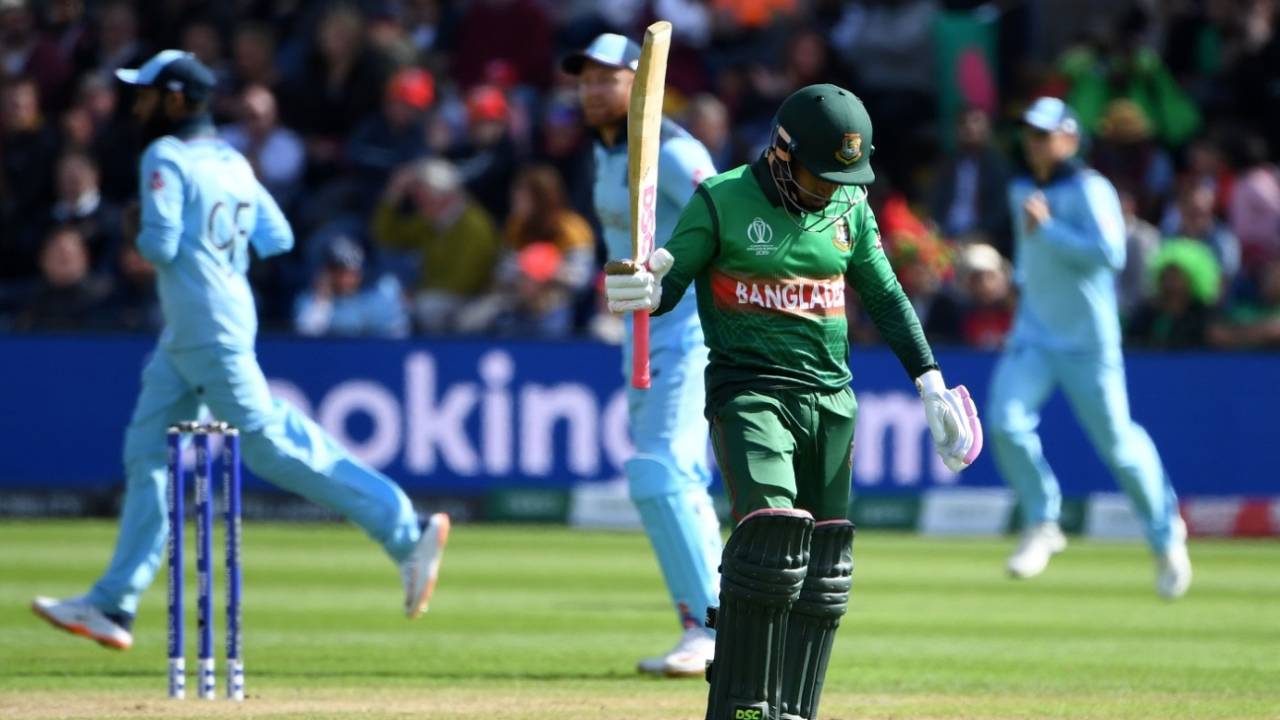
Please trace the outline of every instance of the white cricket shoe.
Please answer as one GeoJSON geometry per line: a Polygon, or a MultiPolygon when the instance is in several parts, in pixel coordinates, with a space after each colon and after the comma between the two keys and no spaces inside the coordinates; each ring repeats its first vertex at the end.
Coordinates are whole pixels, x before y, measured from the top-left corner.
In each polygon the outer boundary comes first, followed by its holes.
{"type": "Polygon", "coordinates": [[[400,564],[400,570],[405,590],[405,615],[412,620],[427,611],[429,602],[437,581],[444,551],[451,525],[449,515],[442,513],[437,513],[430,516],[422,531],[421,537],[409,558],[400,564]]]}
{"type": "Polygon", "coordinates": [[[1035,577],[1044,571],[1052,555],[1062,551],[1066,548],[1066,539],[1057,523],[1050,521],[1027,528],[1023,533],[1019,546],[1009,558],[1007,564],[1008,573],[1014,578],[1023,579],[1035,577]]]}
{"type": "Polygon", "coordinates": [[[664,655],[641,659],[637,665],[637,671],[641,673],[669,677],[704,677],[707,665],[714,657],[715,640],[705,629],[695,627],[687,629],[673,649],[664,655]]]}
{"type": "Polygon", "coordinates": [[[1156,558],[1157,572],[1156,587],[1158,595],[1166,600],[1175,600],[1183,596],[1189,589],[1192,579],[1192,568],[1186,542],[1186,523],[1179,519],[1175,523],[1172,544],[1156,558]]]}
{"type": "Polygon", "coordinates": [[[76,635],[91,639],[106,647],[122,650],[128,650],[134,641],[130,631],[108,617],[100,610],[89,603],[84,596],[61,600],[38,595],[31,604],[31,608],[34,613],[54,626],[76,635]]]}

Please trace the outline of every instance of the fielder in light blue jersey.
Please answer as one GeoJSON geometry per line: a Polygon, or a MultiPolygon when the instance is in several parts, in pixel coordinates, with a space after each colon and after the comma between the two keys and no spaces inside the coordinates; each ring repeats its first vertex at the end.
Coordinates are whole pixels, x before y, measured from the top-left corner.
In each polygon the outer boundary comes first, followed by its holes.
{"type": "Polygon", "coordinates": [[[426,609],[450,526],[448,516],[437,514],[421,525],[410,501],[396,483],[357,460],[296,408],[272,398],[254,352],[257,320],[253,296],[246,277],[250,247],[264,258],[292,249],[293,233],[276,203],[258,181],[246,159],[216,136],[206,104],[215,79],[191,54],[166,49],[138,69],[117,71],[121,81],[138,86],[134,112],[149,142],[140,166],[140,228],[136,240],[140,253],[156,266],[158,290],[166,326],[142,374],[142,390],[125,436],[124,461],[127,485],[117,546],[108,569],[85,596],[65,600],[37,597],[32,609],[56,626],[124,650],[132,645],[131,626],[140,595],[153,581],[166,544],[166,429],[177,422],[195,419],[204,409],[241,430],[243,462],[258,476],[348,517],[379,543],[399,566],[405,590],[404,610],[412,618],[426,609]]]}
{"type": "Polygon", "coordinates": [[[1020,291],[1019,307],[1008,343],[994,373],[986,420],[999,469],[1019,497],[1025,527],[1022,542],[1007,564],[1011,576],[1025,579],[1042,573],[1052,555],[1066,548],[1058,523],[1062,495],[1057,480],[1045,459],[1037,431],[1040,410],[1056,386],[1060,386],[1087,435],[1132,502],[1157,561],[1157,592],[1168,600],[1182,596],[1191,584],[1191,568],[1177,499],[1151,437],[1130,418],[1124,371],[1115,281],[1126,260],[1125,223],[1115,188],[1104,176],[1073,161],[1079,147],[1079,124],[1069,107],[1056,98],[1041,98],[1025,113],[1024,147],[1030,174],[1016,178],[1008,188],[1016,239],[1015,277],[1020,291]]]}
{"type": "MultiPolygon", "coordinates": [[[[631,429],[637,452],[625,465],[630,492],[652,544],[684,632],[676,646],[666,654],[641,660],[637,668],[646,674],[701,677],[714,651],[714,636],[703,626],[707,608],[717,603],[721,539],[718,521],[707,489],[710,479],[707,457],[708,427],[703,416],[707,354],[693,296],[688,296],[672,313],[651,320],[650,338],[652,386],[647,390],[629,389],[631,429]]],[[[610,258],[631,256],[626,120],[631,87],[641,49],[621,35],[606,34],[596,38],[586,50],[565,59],[564,70],[579,77],[579,94],[586,123],[596,131],[594,200],[610,258]]],[[[702,180],[716,173],[706,147],[670,120],[664,119],[660,149],[656,241],[659,246],[669,238],[681,211],[702,180]]],[[[623,358],[631,358],[629,319],[623,358]]]]}

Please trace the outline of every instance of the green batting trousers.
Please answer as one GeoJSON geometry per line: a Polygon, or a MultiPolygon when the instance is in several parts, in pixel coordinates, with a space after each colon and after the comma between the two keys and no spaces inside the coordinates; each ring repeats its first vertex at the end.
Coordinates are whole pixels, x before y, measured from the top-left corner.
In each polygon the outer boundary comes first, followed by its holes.
{"type": "Polygon", "coordinates": [[[786,390],[766,391],[743,391],[717,408],[711,418],[713,445],[734,515],[738,519],[763,508],[796,508],[809,511],[817,521],[848,518],[852,452],[857,406],[853,392],[847,388],[834,392],[786,390]]]}

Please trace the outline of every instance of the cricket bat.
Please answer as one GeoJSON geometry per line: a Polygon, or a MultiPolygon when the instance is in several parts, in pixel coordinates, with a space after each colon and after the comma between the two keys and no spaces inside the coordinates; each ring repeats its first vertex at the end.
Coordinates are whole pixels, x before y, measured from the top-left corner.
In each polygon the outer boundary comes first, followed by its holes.
{"type": "MultiPolygon", "coordinates": [[[[672,29],[670,22],[658,21],[646,28],[635,78],[631,92],[628,116],[628,175],[630,195],[630,219],[633,259],[639,265],[646,265],[655,245],[658,166],[665,79],[672,29]]],[[[632,387],[647,390],[650,386],[649,314],[645,310],[633,313],[632,356],[632,387]]]]}

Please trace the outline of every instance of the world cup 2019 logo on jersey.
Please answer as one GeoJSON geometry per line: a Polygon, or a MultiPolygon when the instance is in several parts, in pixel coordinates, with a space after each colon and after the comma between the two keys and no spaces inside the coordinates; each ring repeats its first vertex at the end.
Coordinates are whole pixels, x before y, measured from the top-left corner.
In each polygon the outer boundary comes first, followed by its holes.
{"type": "Polygon", "coordinates": [[[758,256],[768,255],[774,253],[778,247],[774,242],[774,235],[772,227],[762,218],[757,217],[747,226],[747,236],[750,252],[758,256]]]}

